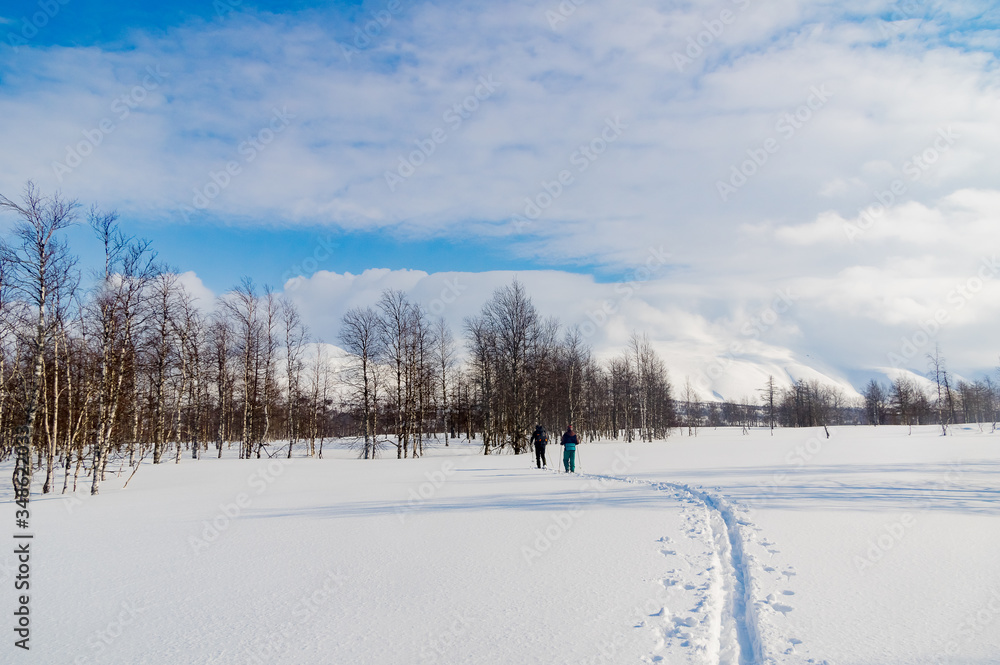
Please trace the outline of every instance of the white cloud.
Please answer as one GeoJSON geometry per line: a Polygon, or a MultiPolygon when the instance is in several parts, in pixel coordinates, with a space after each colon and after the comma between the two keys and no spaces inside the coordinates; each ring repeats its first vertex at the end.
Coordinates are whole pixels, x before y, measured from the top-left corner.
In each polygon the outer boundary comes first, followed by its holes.
{"type": "Polygon", "coordinates": [[[207,312],[213,310],[216,304],[216,295],[213,291],[206,287],[202,281],[194,271],[188,271],[178,274],[178,281],[183,286],[186,291],[194,300],[194,306],[203,312],[207,312]]]}
{"type": "Polygon", "coordinates": [[[796,378],[820,379],[827,383],[848,386],[836,371],[819,371],[802,355],[774,341],[785,335],[796,336],[795,300],[783,300],[780,295],[766,294],[759,307],[751,312],[721,312],[713,319],[694,313],[704,301],[664,280],[597,283],[590,276],[554,271],[460,273],[456,272],[427,274],[419,271],[369,270],[359,275],[318,272],[310,278],[298,278],[285,284],[285,290],[302,310],[304,319],[316,337],[335,344],[342,316],[350,307],[374,305],[384,289],[401,289],[433,316],[443,316],[461,340],[465,318],[478,314],[495,289],[516,279],[524,285],[542,317],[556,316],[565,328],[576,325],[597,357],[606,359],[623,351],[633,330],[646,331],[667,362],[673,379],[678,386],[688,379],[704,398],[714,394],[736,399],[754,395],[770,373],[783,385],[796,378]]]}

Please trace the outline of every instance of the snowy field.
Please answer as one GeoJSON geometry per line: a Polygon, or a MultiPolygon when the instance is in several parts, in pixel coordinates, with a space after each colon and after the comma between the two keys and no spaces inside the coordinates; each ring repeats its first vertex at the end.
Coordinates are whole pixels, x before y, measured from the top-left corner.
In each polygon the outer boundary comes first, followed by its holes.
{"type": "MultiPolygon", "coordinates": [[[[32,502],[31,652],[14,649],[10,629],[0,662],[79,665],[95,663],[147,664],[562,663],[673,663],[986,664],[1000,661],[1000,433],[967,425],[942,438],[938,428],[833,428],[829,439],[819,430],[710,430],[650,444],[583,444],[577,476],[536,470],[528,456],[480,456],[470,446],[433,446],[421,460],[356,460],[348,450],[331,450],[325,460],[201,460],[142,467],[123,491],[125,477],[109,479],[101,496],[36,496],[32,502]]],[[[6,546],[0,564],[5,616],[14,612],[14,557],[6,546]]],[[[13,532],[14,507],[5,494],[1,517],[13,532]]]]}

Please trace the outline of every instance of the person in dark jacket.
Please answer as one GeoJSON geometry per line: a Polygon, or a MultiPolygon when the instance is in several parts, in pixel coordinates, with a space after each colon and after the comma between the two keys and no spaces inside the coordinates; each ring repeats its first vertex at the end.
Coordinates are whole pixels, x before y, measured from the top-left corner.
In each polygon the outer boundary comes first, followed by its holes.
{"type": "Polygon", "coordinates": [[[538,424],[535,429],[531,437],[531,441],[534,445],[537,466],[540,470],[544,465],[547,469],[547,464],[545,454],[545,448],[548,441],[548,436],[542,425],[538,424]]]}
{"type": "Polygon", "coordinates": [[[572,425],[569,425],[566,432],[561,436],[561,445],[564,446],[563,463],[566,472],[575,472],[575,454],[578,443],[578,438],[572,425]]]}

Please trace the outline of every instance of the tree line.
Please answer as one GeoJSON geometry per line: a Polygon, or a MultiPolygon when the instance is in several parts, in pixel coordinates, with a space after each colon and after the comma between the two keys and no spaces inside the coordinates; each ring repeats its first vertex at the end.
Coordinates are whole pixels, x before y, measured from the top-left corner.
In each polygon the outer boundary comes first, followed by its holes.
{"type": "Polygon", "coordinates": [[[1000,415],[1000,386],[988,376],[972,381],[955,378],[948,369],[939,349],[935,348],[935,352],[926,354],[928,382],[923,384],[906,375],[900,375],[888,384],[871,379],[862,392],[865,423],[876,425],[896,424],[903,425],[920,425],[935,424],[941,427],[943,434],[947,434],[949,426],[958,424],[979,423],[992,423],[994,430],[1000,415]]]}
{"type": "Polygon", "coordinates": [[[435,318],[400,290],[385,290],[373,306],[353,308],[342,317],[337,340],[346,357],[334,357],[330,346],[312,338],[291,300],[246,278],[206,308],[198,304],[174,270],[159,260],[148,242],[125,234],[115,213],[92,208],[84,213],[77,202],[43,194],[30,182],[17,202],[0,195],[0,211],[12,212],[16,223],[0,244],[0,459],[15,458],[15,487],[44,472],[43,493],[56,491],[60,470],[63,493],[84,481],[96,495],[109,470],[135,472],[144,458],[156,463],[214,455],[233,448],[242,459],[295,454],[322,457],[325,441],[332,437],[354,440],[359,457],[370,459],[394,453],[397,458],[420,457],[430,438],[477,441],[484,454],[525,452],[534,424],[544,424],[555,435],[570,422],[584,440],[651,441],[668,437],[674,428],[694,435],[702,426],[793,427],[845,424],[941,424],[996,421],[1000,395],[989,378],[971,383],[954,380],[938,353],[929,358],[933,391],[903,376],[886,386],[872,380],[858,401],[837,388],[803,380],[781,389],[772,376],[758,393],[739,402],[699,402],[689,385],[676,397],[665,365],[644,334],[633,332],[625,348],[603,359],[596,358],[581,331],[540,313],[519,281],[497,289],[477,313],[464,321],[458,339],[442,317],[435,318]],[[86,284],[64,236],[69,226],[85,221],[101,244],[103,262],[86,284]]]}
{"type": "Polygon", "coordinates": [[[754,396],[746,396],[741,401],[701,402],[694,397],[688,385],[683,392],[683,398],[676,403],[677,420],[681,430],[696,435],[698,427],[809,427],[843,425],[938,425],[945,436],[952,425],[990,423],[994,431],[1000,418],[1000,386],[988,376],[972,381],[956,379],[948,369],[939,349],[926,355],[928,369],[925,382],[903,372],[887,384],[872,378],[857,397],[851,397],[841,388],[816,381],[799,380],[786,387],[779,386],[772,375],[754,396]]]}
{"type": "Polygon", "coordinates": [[[58,470],[62,470],[62,491],[76,490],[82,474],[96,495],[111,465],[136,469],[142,459],[179,462],[185,452],[196,458],[236,446],[241,459],[279,454],[271,445],[277,440],[287,441],[285,455],[300,447],[309,455],[319,454],[336,421],[333,395],[335,378],[326,345],[310,344],[309,333],[291,301],[246,279],[220,298],[208,312],[200,308],[174,271],[158,260],[149,243],[123,233],[117,215],[93,208],[83,215],[77,202],[42,194],[29,182],[19,202],[0,195],[0,208],[17,216],[11,234],[0,243],[0,459],[15,457],[15,487],[38,471],[44,472],[43,493],[55,491],[58,470]],[[102,266],[87,288],[62,233],[84,217],[103,248],[102,266]]]}
{"type": "Polygon", "coordinates": [[[554,431],[571,423],[586,441],[601,438],[650,441],[667,436],[675,421],[671,387],[665,366],[645,336],[634,332],[627,348],[607,362],[598,362],[576,326],[564,331],[557,319],[540,315],[524,288],[518,281],[497,289],[478,314],[464,320],[463,333],[468,359],[459,366],[455,338],[443,319],[431,320],[421,305],[410,301],[402,291],[386,290],[375,306],[354,308],[344,315],[338,341],[350,358],[344,372],[345,404],[353,422],[358,424],[360,455],[367,460],[390,448],[400,458],[422,455],[426,432],[443,432],[446,442],[464,432],[467,439],[480,441],[484,455],[502,451],[525,452],[535,423],[554,431]]]}
{"type": "Polygon", "coordinates": [[[0,459],[15,458],[15,486],[43,473],[42,493],[76,490],[82,481],[96,495],[108,472],[136,471],[145,458],[156,464],[236,450],[240,458],[298,454],[321,457],[327,437],[354,437],[360,457],[372,459],[391,450],[400,458],[422,456],[428,436],[480,441],[484,454],[525,451],[532,426],[539,421],[555,429],[573,421],[584,438],[652,439],[665,437],[675,418],[666,368],[643,335],[634,334],[627,349],[607,363],[598,363],[576,328],[564,332],[557,320],[541,316],[518,281],[497,291],[478,315],[466,320],[459,341],[442,318],[434,320],[402,291],[386,290],[374,306],[350,310],[342,319],[338,340],[348,356],[334,358],[330,346],[313,339],[291,300],[246,278],[207,307],[190,293],[175,270],[159,260],[149,242],[127,235],[115,214],[41,192],[30,182],[18,201],[0,195],[0,209],[16,217],[12,229],[0,243],[0,459]],[[85,280],[65,238],[68,227],[86,222],[104,250],[100,269],[85,280]],[[461,341],[470,357],[458,362],[461,341]]]}

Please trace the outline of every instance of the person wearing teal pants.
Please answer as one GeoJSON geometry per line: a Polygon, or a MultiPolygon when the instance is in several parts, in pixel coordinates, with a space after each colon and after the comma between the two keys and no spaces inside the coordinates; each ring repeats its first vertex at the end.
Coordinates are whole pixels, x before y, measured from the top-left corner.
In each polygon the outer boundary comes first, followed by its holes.
{"type": "Polygon", "coordinates": [[[572,425],[569,425],[566,432],[561,436],[561,444],[564,448],[563,463],[566,472],[575,472],[575,457],[576,447],[578,443],[578,438],[572,425]]]}

